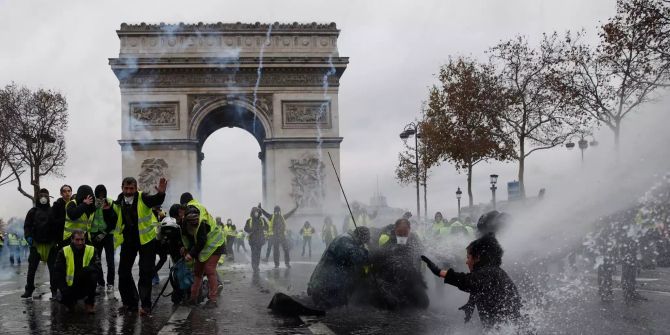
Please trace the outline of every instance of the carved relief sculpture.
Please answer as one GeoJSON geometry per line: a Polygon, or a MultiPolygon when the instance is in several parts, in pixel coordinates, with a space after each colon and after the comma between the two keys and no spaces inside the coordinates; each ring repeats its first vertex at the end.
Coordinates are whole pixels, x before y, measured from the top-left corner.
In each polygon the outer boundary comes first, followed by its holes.
{"type": "Polygon", "coordinates": [[[282,122],[283,128],[331,128],[330,103],[329,101],[284,101],[282,104],[282,122]]]}
{"type": "Polygon", "coordinates": [[[143,102],[139,103],[130,103],[130,122],[131,130],[158,129],[179,130],[179,117],[178,102],[143,102]]]}
{"type": "Polygon", "coordinates": [[[164,159],[160,158],[150,158],[144,160],[141,165],[141,169],[140,173],[138,177],[138,184],[139,190],[148,193],[146,194],[151,194],[155,193],[155,187],[158,185],[160,178],[168,178],[168,164],[164,159]]]}
{"type": "Polygon", "coordinates": [[[318,208],[322,205],[325,194],[324,182],[325,178],[324,174],[325,166],[317,157],[310,157],[308,158],[291,160],[289,168],[293,174],[291,198],[303,208],[318,208]]]}

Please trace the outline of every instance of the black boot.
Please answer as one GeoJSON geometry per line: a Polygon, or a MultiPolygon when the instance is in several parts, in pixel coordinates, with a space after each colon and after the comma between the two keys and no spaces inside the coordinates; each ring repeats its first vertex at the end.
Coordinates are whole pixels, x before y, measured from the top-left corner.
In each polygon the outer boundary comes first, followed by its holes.
{"type": "Polygon", "coordinates": [[[34,291],[35,290],[32,290],[26,289],[24,293],[21,296],[21,298],[31,298],[34,291]]]}

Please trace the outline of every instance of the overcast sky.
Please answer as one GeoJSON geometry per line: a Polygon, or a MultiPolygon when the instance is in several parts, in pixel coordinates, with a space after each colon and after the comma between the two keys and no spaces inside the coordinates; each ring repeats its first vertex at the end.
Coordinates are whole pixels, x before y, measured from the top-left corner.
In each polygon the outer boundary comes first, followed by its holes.
{"type": "MultiPolygon", "coordinates": [[[[401,142],[398,135],[406,123],[415,119],[439,68],[450,56],[467,55],[484,59],[484,50],[501,40],[524,34],[536,41],[543,32],[585,29],[593,34],[597,25],[615,12],[613,0],[583,0],[395,1],[118,1],[101,3],[97,1],[0,1],[0,85],[13,81],[27,86],[58,89],[66,95],[70,110],[70,126],[66,134],[68,155],[64,179],[49,178],[44,184],[55,196],[61,184],[106,184],[112,195],[117,193],[122,176],[119,145],[121,110],[118,82],[108,64],[108,58],[118,57],[119,43],[115,31],[121,23],[193,22],[336,22],[341,32],[338,43],[340,56],[350,57],[350,63],[342,78],[339,94],[340,133],[344,138],[341,148],[342,175],[349,198],[368,202],[375,189],[378,176],[381,190],[392,206],[412,209],[415,205],[414,188],[398,186],[393,177],[401,142]]],[[[259,148],[252,136],[242,130],[225,128],[214,133],[204,145],[203,180],[203,200],[216,214],[239,221],[248,215],[248,208],[259,201],[261,192],[259,148]]],[[[527,163],[527,193],[532,196],[541,188],[563,182],[580,171],[579,152],[560,148],[532,154],[527,163]]],[[[452,216],[456,208],[455,189],[466,186],[465,175],[460,175],[447,163],[432,170],[429,186],[429,212],[441,210],[452,216]]],[[[498,173],[502,183],[516,179],[516,164],[492,163],[475,166],[475,202],[489,201],[488,174],[498,173]]],[[[18,193],[13,184],[0,188],[0,217],[23,216],[30,206],[29,200],[18,193]]],[[[629,128],[624,128],[624,138],[646,140],[655,133],[644,132],[645,127],[653,127],[664,113],[651,111],[631,121],[629,128]],[[645,126],[635,129],[636,122],[645,126]]],[[[601,146],[586,151],[587,163],[609,156],[612,151],[610,132],[598,134],[601,146]]]]}

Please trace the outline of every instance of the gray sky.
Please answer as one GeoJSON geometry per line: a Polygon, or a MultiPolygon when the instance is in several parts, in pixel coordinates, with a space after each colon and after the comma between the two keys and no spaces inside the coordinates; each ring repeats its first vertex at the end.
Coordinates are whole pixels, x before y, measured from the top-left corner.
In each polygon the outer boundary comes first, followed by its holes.
{"type": "MultiPolygon", "coordinates": [[[[122,22],[276,22],[336,22],[341,32],[338,44],[340,56],[350,57],[350,63],[341,81],[339,96],[340,132],[344,139],[341,149],[342,175],[349,198],[367,202],[374,191],[378,175],[381,190],[392,206],[412,209],[415,205],[414,188],[400,187],[392,178],[402,144],[398,136],[404,125],[418,116],[421,103],[427,96],[427,89],[435,80],[434,75],[449,56],[466,55],[483,58],[485,50],[500,40],[524,33],[534,40],[543,32],[585,28],[592,33],[598,23],[614,13],[614,0],[507,1],[314,1],[118,1],[102,3],[95,1],[0,1],[0,85],[13,81],[33,87],[55,88],[67,95],[71,119],[67,134],[68,158],[64,179],[49,178],[44,185],[56,196],[60,184],[67,183],[75,188],[82,184],[105,184],[112,195],[118,191],[121,178],[120,148],[116,141],[120,136],[120,94],[117,81],[106,61],[118,55],[119,43],[115,31],[122,22]]],[[[213,134],[204,145],[203,180],[204,203],[218,215],[241,221],[261,196],[260,163],[257,158],[258,146],[251,135],[238,129],[222,129],[213,134]]],[[[578,150],[568,152],[563,147],[531,155],[527,164],[527,191],[530,196],[540,188],[562,183],[581,171],[578,150]]],[[[452,217],[456,204],[454,192],[458,186],[466,188],[465,175],[458,175],[450,165],[444,164],[433,170],[429,190],[429,211],[442,210],[452,217]]],[[[516,179],[516,164],[494,163],[476,166],[474,186],[475,202],[489,201],[488,174],[497,173],[502,183],[516,179]]],[[[29,200],[18,193],[13,184],[0,188],[0,217],[23,216],[30,206],[29,200]]],[[[652,128],[664,113],[651,111],[631,121],[622,138],[636,151],[633,139],[645,140],[653,134],[631,126],[636,123],[652,128]]],[[[611,134],[606,130],[599,138],[602,145],[587,152],[587,163],[605,159],[612,153],[611,134]]]]}

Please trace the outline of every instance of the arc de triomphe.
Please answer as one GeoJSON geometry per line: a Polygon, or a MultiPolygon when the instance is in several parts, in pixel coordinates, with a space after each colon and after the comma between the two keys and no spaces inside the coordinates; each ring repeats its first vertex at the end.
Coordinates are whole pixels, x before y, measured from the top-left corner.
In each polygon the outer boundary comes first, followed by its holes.
{"type": "MultiPolygon", "coordinates": [[[[339,204],[339,188],[326,152],[330,152],[339,171],[339,144],[338,91],[340,78],[347,66],[348,58],[339,56],[337,46],[339,31],[335,24],[259,24],[227,23],[205,24],[124,24],[116,31],[120,41],[119,57],[110,59],[109,63],[120,83],[122,114],[122,172],[124,176],[137,176],[140,188],[150,192],[160,176],[166,176],[170,181],[167,204],[176,201],[182,191],[190,191],[200,198],[202,146],[209,135],[223,127],[239,127],[251,133],[259,143],[262,168],[263,201],[266,207],[278,204],[287,209],[299,201],[303,214],[320,214],[324,205],[339,204]]],[[[221,178],[236,178],[222,174],[221,178]]]]}

